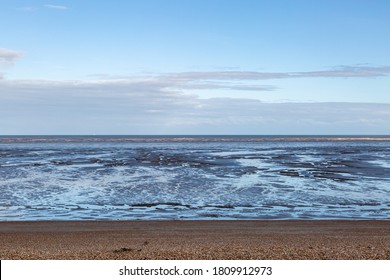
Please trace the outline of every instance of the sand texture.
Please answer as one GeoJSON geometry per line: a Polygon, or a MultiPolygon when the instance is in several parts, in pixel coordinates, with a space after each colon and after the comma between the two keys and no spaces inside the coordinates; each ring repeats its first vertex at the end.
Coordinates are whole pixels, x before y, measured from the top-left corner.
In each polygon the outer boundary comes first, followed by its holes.
{"type": "Polygon", "coordinates": [[[0,259],[164,259],[390,259],[390,221],[76,221],[56,222],[0,222],[0,259]]]}

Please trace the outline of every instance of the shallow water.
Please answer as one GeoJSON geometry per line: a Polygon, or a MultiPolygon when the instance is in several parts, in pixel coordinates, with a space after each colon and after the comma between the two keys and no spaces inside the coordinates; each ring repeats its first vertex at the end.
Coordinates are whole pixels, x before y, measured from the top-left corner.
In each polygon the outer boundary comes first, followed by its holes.
{"type": "Polygon", "coordinates": [[[181,136],[151,137],[143,136],[135,137],[115,136],[93,137],[43,137],[0,137],[0,220],[73,220],[88,219],[111,220],[146,219],[390,219],[390,137],[270,137],[240,136],[187,137],[181,136]]]}

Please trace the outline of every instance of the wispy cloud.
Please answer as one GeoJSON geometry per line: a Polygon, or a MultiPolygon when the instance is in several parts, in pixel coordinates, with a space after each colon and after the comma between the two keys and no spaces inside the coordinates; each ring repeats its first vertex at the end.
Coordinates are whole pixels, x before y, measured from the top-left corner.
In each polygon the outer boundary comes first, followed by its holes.
{"type": "MultiPolygon", "coordinates": [[[[15,61],[24,55],[23,54],[23,53],[19,51],[7,49],[5,48],[0,48],[0,70],[2,70],[6,68],[6,67],[13,66],[15,61]]],[[[4,74],[0,72],[0,82],[4,80],[5,80],[4,74]]]]}
{"type": "Polygon", "coordinates": [[[386,76],[390,74],[390,66],[379,66],[375,67],[365,66],[340,66],[331,70],[319,71],[305,72],[289,73],[293,77],[322,77],[326,78],[331,77],[352,78],[365,77],[377,77],[386,76]]]}
{"type": "MultiPolygon", "coordinates": [[[[333,69],[320,71],[292,72],[268,72],[246,71],[217,71],[191,72],[171,73],[147,77],[143,77],[144,83],[158,85],[163,88],[181,90],[191,89],[198,90],[206,90],[219,89],[243,91],[272,91],[278,88],[273,85],[260,85],[255,83],[267,80],[286,79],[311,78],[367,78],[388,76],[390,73],[390,66],[380,66],[376,67],[362,66],[340,66],[333,69]]],[[[121,76],[121,79],[125,80],[127,79],[121,76]]]]}
{"type": "Polygon", "coordinates": [[[3,134],[8,133],[70,133],[77,134],[94,133],[111,134],[115,133],[134,134],[194,133],[207,134],[274,134],[325,133],[343,134],[366,133],[381,134],[386,133],[385,128],[390,126],[390,104],[358,103],[265,103],[254,99],[232,98],[211,98],[205,99],[178,89],[183,84],[172,84],[172,81],[159,78],[151,79],[149,76],[149,80],[140,78],[116,80],[62,81],[0,80],[0,118],[3,123],[1,129],[3,134]]]}
{"type": "MultiPolygon", "coordinates": [[[[77,87],[93,88],[99,92],[99,88],[111,87],[115,85],[117,90],[121,89],[130,91],[139,89],[156,92],[169,92],[184,93],[189,90],[218,90],[251,91],[257,92],[262,91],[273,91],[279,88],[269,84],[263,84],[263,81],[269,80],[284,79],[319,78],[367,78],[388,76],[390,73],[390,66],[380,66],[376,67],[366,66],[341,66],[330,70],[297,72],[267,72],[245,71],[221,71],[189,72],[171,73],[155,75],[131,77],[125,76],[112,76],[104,74],[94,75],[90,75],[90,80],[48,82],[42,81],[13,81],[15,85],[29,83],[33,89],[38,83],[44,86],[51,86],[56,85],[70,87],[79,86],[77,87]]],[[[0,62],[11,64],[17,59],[23,56],[21,52],[5,49],[0,49],[0,62]]]]}
{"type": "MultiPolygon", "coordinates": [[[[275,79],[316,78],[351,78],[356,79],[387,76],[390,74],[390,67],[386,66],[375,67],[363,66],[342,66],[333,69],[321,71],[293,72],[218,71],[204,72],[188,72],[132,77],[99,75],[87,80],[54,81],[40,80],[10,80],[0,77],[0,134],[52,133],[57,134],[86,134],[90,133],[111,134],[287,134],[381,134],[388,133],[385,128],[390,127],[390,104],[324,102],[300,103],[264,103],[257,99],[229,98],[200,98],[190,90],[210,90],[214,89],[268,91],[276,89],[271,85],[260,85],[263,81],[275,79]]],[[[0,48],[0,62],[11,63],[22,56],[21,52],[0,48]]]]}
{"type": "Polygon", "coordinates": [[[44,7],[52,9],[67,10],[68,8],[67,6],[61,5],[57,5],[47,4],[45,5],[44,6],[44,7]]]}
{"type": "MultiPolygon", "coordinates": [[[[159,85],[163,88],[182,90],[190,89],[199,90],[206,90],[219,89],[243,91],[272,91],[278,88],[273,85],[260,85],[256,83],[268,80],[293,79],[312,78],[368,78],[389,76],[390,72],[390,66],[380,66],[376,67],[364,66],[340,66],[329,70],[298,72],[268,72],[246,71],[216,71],[190,72],[170,73],[146,77],[143,77],[145,83],[152,85],[159,85]]],[[[108,76],[101,75],[100,78],[109,80],[108,76]]],[[[126,77],[118,77],[119,79],[126,80],[126,77]]],[[[109,79],[115,79],[114,76],[109,79]]]]}
{"type": "Polygon", "coordinates": [[[280,79],[303,78],[317,77],[318,78],[347,78],[370,77],[378,77],[390,75],[390,66],[380,66],[376,67],[362,66],[340,66],[329,70],[317,71],[295,72],[268,72],[246,71],[223,71],[201,72],[186,72],[169,74],[165,77],[180,81],[199,80],[265,80],[280,79]]]}
{"type": "Polygon", "coordinates": [[[13,65],[13,64],[15,61],[23,56],[23,53],[19,51],[7,49],[5,48],[0,48],[0,66],[6,66],[13,65]]]}

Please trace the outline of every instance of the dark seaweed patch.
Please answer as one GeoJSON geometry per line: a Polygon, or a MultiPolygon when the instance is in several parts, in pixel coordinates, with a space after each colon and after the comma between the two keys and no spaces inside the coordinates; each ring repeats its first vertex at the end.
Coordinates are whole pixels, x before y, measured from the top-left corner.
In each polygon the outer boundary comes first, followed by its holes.
{"type": "Polygon", "coordinates": [[[191,206],[187,204],[176,203],[172,202],[169,202],[165,203],[143,203],[131,204],[128,206],[135,207],[149,207],[166,206],[170,206],[183,207],[190,208],[191,206]]]}

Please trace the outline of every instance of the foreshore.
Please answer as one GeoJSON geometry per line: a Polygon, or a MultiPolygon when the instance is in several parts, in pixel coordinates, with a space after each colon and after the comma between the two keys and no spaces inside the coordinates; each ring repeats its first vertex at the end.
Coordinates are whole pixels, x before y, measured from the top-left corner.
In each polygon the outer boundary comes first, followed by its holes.
{"type": "Polygon", "coordinates": [[[0,222],[0,259],[81,259],[135,259],[139,260],[148,259],[156,260],[175,259],[191,260],[197,259],[347,259],[390,259],[390,221],[385,220],[341,221],[318,221],[300,220],[298,221],[44,221],[22,222],[0,222]]]}

